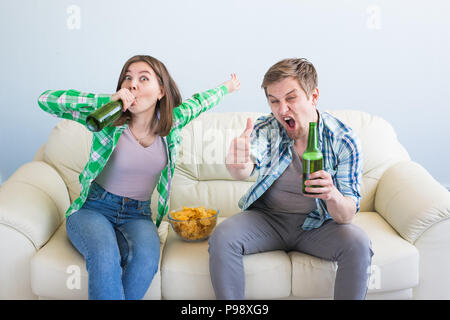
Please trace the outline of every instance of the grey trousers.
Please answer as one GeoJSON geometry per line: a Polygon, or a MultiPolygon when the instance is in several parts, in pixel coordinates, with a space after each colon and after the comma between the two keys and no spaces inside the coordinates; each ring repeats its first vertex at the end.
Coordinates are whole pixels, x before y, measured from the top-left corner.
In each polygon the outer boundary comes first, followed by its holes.
{"type": "Polygon", "coordinates": [[[209,240],[210,270],[211,280],[217,299],[245,299],[245,278],[243,262],[243,255],[275,250],[297,251],[328,260],[337,261],[338,267],[335,282],[334,299],[364,299],[367,293],[368,271],[373,253],[370,240],[362,229],[353,224],[339,224],[332,220],[328,220],[319,228],[306,231],[300,228],[307,215],[301,214],[270,212],[263,212],[258,209],[250,209],[230,217],[221,223],[217,225],[209,240]]]}

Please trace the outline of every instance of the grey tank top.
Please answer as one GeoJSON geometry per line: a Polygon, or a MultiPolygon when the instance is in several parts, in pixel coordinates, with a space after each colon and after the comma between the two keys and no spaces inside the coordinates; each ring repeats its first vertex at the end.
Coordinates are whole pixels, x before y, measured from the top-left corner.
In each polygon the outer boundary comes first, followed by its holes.
{"type": "Polygon", "coordinates": [[[95,181],[107,191],[117,195],[141,201],[145,201],[149,200],[160,176],[161,172],[167,164],[167,156],[164,142],[162,137],[156,136],[155,140],[150,146],[146,147],[141,146],[133,137],[128,126],[120,137],[116,147],[105,166],[98,176],[95,181]]]}
{"type": "Polygon", "coordinates": [[[273,183],[250,207],[252,208],[271,211],[287,213],[297,213],[308,214],[316,208],[316,204],[315,199],[305,197],[302,192],[302,163],[297,153],[293,147],[291,147],[292,155],[292,161],[283,173],[273,183]]]}

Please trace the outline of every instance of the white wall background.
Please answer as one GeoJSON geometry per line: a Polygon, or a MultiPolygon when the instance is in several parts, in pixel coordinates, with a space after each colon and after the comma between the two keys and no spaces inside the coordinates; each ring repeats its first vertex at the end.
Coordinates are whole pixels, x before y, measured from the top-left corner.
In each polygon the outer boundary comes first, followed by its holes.
{"type": "Polygon", "coordinates": [[[51,130],[58,120],[40,110],[36,102],[38,95],[46,89],[74,89],[99,93],[113,93],[122,65],[134,54],[150,54],[164,62],[179,86],[184,97],[215,86],[226,80],[231,72],[236,72],[241,80],[241,90],[225,99],[214,111],[221,112],[240,110],[266,112],[269,108],[260,85],[265,71],[275,62],[288,57],[306,57],[315,65],[319,75],[319,109],[357,109],[381,116],[394,126],[401,142],[409,152],[413,160],[419,162],[442,184],[450,186],[450,107],[450,2],[443,0],[419,1],[393,0],[315,1],[285,0],[163,0],[148,1],[138,0],[117,1],[97,0],[0,0],[1,73],[0,84],[1,110],[0,133],[0,180],[4,181],[21,165],[31,160],[39,147],[46,141],[51,130]]]}

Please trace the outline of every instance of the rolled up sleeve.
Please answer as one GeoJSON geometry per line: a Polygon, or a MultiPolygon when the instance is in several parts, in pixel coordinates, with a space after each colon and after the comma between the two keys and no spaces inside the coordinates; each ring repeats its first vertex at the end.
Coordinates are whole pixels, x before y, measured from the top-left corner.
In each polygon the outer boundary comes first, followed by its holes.
{"type": "Polygon", "coordinates": [[[353,199],[356,205],[356,213],[360,210],[361,191],[362,171],[363,158],[362,155],[362,150],[359,139],[353,132],[352,134],[347,134],[342,137],[341,144],[338,154],[339,159],[336,172],[335,179],[336,186],[341,193],[345,196],[353,199]]]}

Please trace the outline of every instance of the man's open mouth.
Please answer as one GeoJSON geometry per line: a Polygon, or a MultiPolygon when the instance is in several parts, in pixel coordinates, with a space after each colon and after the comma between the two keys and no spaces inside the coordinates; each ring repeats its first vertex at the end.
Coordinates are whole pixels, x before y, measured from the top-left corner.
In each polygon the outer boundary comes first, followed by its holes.
{"type": "Polygon", "coordinates": [[[283,119],[290,129],[294,129],[295,127],[295,120],[293,118],[289,117],[284,117],[283,119]]]}

